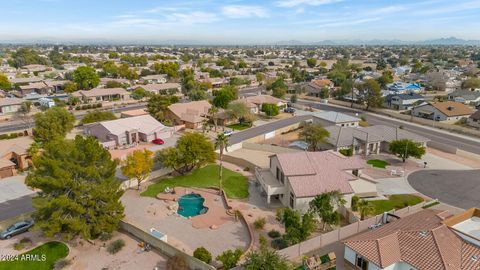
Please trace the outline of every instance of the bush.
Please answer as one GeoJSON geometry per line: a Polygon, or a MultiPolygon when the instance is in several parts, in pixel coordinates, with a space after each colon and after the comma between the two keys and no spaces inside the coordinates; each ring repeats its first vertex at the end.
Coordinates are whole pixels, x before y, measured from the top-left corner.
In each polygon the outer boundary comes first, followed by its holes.
{"type": "Polygon", "coordinates": [[[118,239],[112,242],[108,245],[107,250],[110,254],[114,254],[120,251],[125,245],[125,244],[124,240],[120,239],[118,239]]]}
{"type": "Polygon", "coordinates": [[[277,239],[272,240],[271,245],[271,247],[277,250],[280,250],[285,248],[288,247],[288,243],[285,239],[281,238],[277,238],[277,239]]]}
{"type": "Polygon", "coordinates": [[[353,154],[353,149],[351,148],[347,148],[349,149],[343,149],[339,150],[340,153],[345,156],[352,156],[353,154]]]}
{"type": "Polygon", "coordinates": [[[276,104],[264,103],[263,102],[261,109],[261,111],[265,113],[268,116],[275,116],[279,114],[279,109],[277,105],[276,104]]]}
{"type": "Polygon", "coordinates": [[[61,259],[57,261],[56,261],[54,265],[54,270],[58,270],[62,269],[71,264],[71,261],[66,259],[61,259]]]}
{"type": "Polygon", "coordinates": [[[185,260],[182,256],[176,255],[172,257],[167,261],[167,270],[189,270],[188,266],[185,260]]]}
{"type": "Polygon", "coordinates": [[[25,249],[24,248],[24,244],[23,244],[19,242],[14,244],[14,249],[18,251],[19,250],[25,249]]]}
{"type": "Polygon", "coordinates": [[[212,259],[212,255],[211,254],[207,249],[203,247],[200,247],[196,249],[193,254],[194,257],[208,264],[209,263],[210,263],[212,259]]]}
{"type": "Polygon", "coordinates": [[[254,228],[258,230],[263,229],[266,223],[266,219],[263,217],[259,218],[257,218],[254,222],[254,228]]]}
{"type": "Polygon", "coordinates": [[[272,230],[268,232],[268,236],[271,238],[277,238],[281,236],[280,232],[275,230],[272,230]]]}
{"type": "Polygon", "coordinates": [[[81,110],[81,106],[77,106],[76,105],[75,110],[81,110]]]}
{"type": "Polygon", "coordinates": [[[242,250],[237,248],[235,251],[229,250],[225,251],[218,256],[217,255],[216,260],[222,262],[223,268],[224,269],[230,269],[236,267],[240,258],[243,253],[243,251],[242,250]]]}
{"type": "Polygon", "coordinates": [[[113,235],[111,234],[113,233],[106,232],[102,232],[99,237],[99,240],[103,241],[107,241],[111,239],[113,235]]]}
{"type": "Polygon", "coordinates": [[[351,207],[352,211],[357,211],[358,209],[358,203],[360,199],[359,197],[355,195],[355,196],[352,197],[351,202],[351,207]]]}

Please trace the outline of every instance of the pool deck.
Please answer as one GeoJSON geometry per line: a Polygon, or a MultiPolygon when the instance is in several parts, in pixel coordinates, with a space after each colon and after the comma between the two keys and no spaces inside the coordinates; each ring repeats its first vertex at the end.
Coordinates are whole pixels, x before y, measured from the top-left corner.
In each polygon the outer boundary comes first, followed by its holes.
{"type": "MultiPolygon", "coordinates": [[[[214,229],[228,222],[235,222],[234,217],[227,214],[227,207],[223,200],[219,194],[218,190],[212,189],[204,189],[187,187],[173,187],[174,193],[160,193],[157,195],[157,199],[165,201],[172,201],[177,202],[180,198],[182,196],[186,194],[195,193],[201,195],[205,200],[203,204],[209,210],[204,214],[203,214],[188,218],[192,221],[192,226],[197,229],[207,228],[214,229]]],[[[176,214],[177,208],[175,207],[170,207],[170,214],[176,214]]]]}

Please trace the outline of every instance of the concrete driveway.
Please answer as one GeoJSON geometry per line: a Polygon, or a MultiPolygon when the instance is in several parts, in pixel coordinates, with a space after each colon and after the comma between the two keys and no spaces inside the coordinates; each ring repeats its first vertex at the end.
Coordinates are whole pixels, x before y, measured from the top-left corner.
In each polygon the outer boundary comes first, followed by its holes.
{"type": "Polygon", "coordinates": [[[19,175],[16,176],[10,177],[0,180],[0,203],[3,203],[7,201],[17,199],[29,195],[36,193],[24,184],[25,176],[19,175]]]}
{"type": "Polygon", "coordinates": [[[473,207],[480,207],[480,170],[426,170],[414,172],[408,176],[408,182],[417,191],[429,197],[438,199],[442,202],[447,204],[466,209],[473,207]]]}

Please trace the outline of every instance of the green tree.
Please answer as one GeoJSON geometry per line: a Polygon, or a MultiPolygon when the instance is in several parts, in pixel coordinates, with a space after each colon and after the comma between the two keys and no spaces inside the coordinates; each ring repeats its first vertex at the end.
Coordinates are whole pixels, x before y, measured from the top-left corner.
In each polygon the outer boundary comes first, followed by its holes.
{"type": "Polygon", "coordinates": [[[132,93],[132,98],[136,100],[139,100],[143,98],[148,96],[149,94],[144,88],[138,87],[140,88],[136,88],[132,93]]]}
{"type": "Polygon", "coordinates": [[[272,83],[268,90],[272,90],[272,96],[279,98],[284,98],[284,97],[288,90],[288,86],[287,85],[282,77],[280,77],[272,83]]]}
{"type": "Polygon", "coordinates": [[[250,110],[245,103],[241,102],[236,102],[228,104],[227,113],[230,118],[238,120],[241,124],[247,122],[251,123],[251,121],[254,117],[250,110]]]}
{"type": "Polygon", "coordinates": [[[207,99],[208,95],[208,94],[205,90],[197,89],[192,89],[188,94],[189,99],[192,101],[196,101],[203,100],[207,99]]]}
{"type": "Polygon", "coordinates": [[[358,99],[361,103],[366,104],[366,110],[369,110],[369,108],[374,108],[381,107],[383,103],[383,98],[381,92],[381,88],[379,84],[376,80],[372,79],[368,79],[361,83],[357,86],[358,92],[359,90],[358,99]]]}
{"type": "Polygon", "coordinates": [[[258,250],[250,251],[245,257],[245,261],[243,267],[247,270],[286,270],[293,269],[289,262],[288,259],[280,255],[276,250],[272,250],[268,247],[266,239],[262,236],[260,236],[260,246],[258,250]]]}
{"type": "Polygon", "coordinates": [[[214,124],[214,130],[216,133],[217,129],[217,124],[219,108],[215,106],[211,106],[208,110],[208,115],[211,120],[214,124]]]}
{"type": "Polygon", "coordinates": [[[480,78],[470,78],[466,80],[462,83],[462,88],[467,89],[476,89],[480,88],[480,78]]]}
{"type": "Polygon", "coordinates": [[[353,211],[357,211],[358,209],[358,204],[360,199],[357,195],[353,195],[355,196],[352,196],[351,203],[351,210],[353,211]]]}
{"type": "Polygon", "coordinates": [[[107,81],[105,88],[125,88],[125,85],[117,81],[113,81],[113,80],[111,81],[107,81]]]}
{"type": "Polygon", "coordinates": [[[120,201],[123,192],[120,188],[120,183],[115,177],[115,171],[118,161],[112,160],[108,151],[93,137],[84,138],[78,135],[74,140],[54,140],[44,143],[44,151],[33,160],[34,168],[28,175],[26,182],[28,186],[42,190],[34,199],[33,204],[35,210],[33,217],[37,227],[47,236],[52,237],[59,234],[68,239],[78,236],[88,239],[96,238],[102,233],[111,233],[117,229],[120,221],[123,217],[124,209],[120,201]]]}
{"type": "Polygon", "coordinates": [[[231,101],[237,99],[238,95],[238,90],[236,87],[232,86],[224,86],[219,90],[215,92],[215,96],[212,102],[213,105],[220,108],[226,109],[231,101]]]}
{"type": "Polygon", "coordinates": [[[65,92],[67,93],[71,93],[77,91],[78,89],[78,85],[76,83],[72,82],[67,82],[63,87],[65,92]]]}
{"type": "Polygon", "coordinates": [[[389,146],[389,151],[394,154],[401,158],[404,163],[409,157],[413,157],[417,159],[421,159],[424,154],[425,154],[426,150],[421,144],[408,139],[403,139],[399,140],[396,140],[391,142],[389,146]]]}
{"type": "Polygon", "coordinates": [[[150,115],[160,121],[164,121],[165,119],[165,113],[168,107],[169,106],[174,103],[178,102],[178,97],[174,96],[168,96],[156,94],[150,96],[147,103],[147,110],[150,115]]]}
{"type": "Polygon", "coordinates": [[[52,107],[44,112],[38,113],[34,116],[35,121],[35,125],[34,134],[35,140],[42,142],[47,142],[56,139],[64,138],[68,132],[72,130],[74,126],[75,121],[75,117],[69,112],[65,109],[60,107],[52,107]]]}
{"type": "Polygon", "coordinates": [[[91,123],[105,121],[118,119],[117,118],[111,111],[103,111],[95,110],[89,112],[82,118],[81,123],[82,124],[87,124],[91,123]]]}
{"type": "Polygon", "coordinates": [[[181,136],[174,147],[167,148],[158,152],[155,158],[159,163],[168,168],[171,168],[178,173],[183,175],[191,171],[195,168],[197,168],[215,161],[214,147],[210,140],[201,133],[192,133],[188,132],[181,136]]]}
{"type": "Polygon", "coordinates": [[[163,62],[161,63],[156,63],[152,66],[156,73],[159,74],[165,74],[170,78],[177,78],[179,75],[179,64],[175,62],[163,62]]]}
{"type": "Polygon", "coordinates": [[[330,136],[330,133],[319,124],[307,124],[302,128],[304,129],[300,132],[299,137],[309,144],[310,149],[312,149],[312,151],[316,151],[318,148],[320,144],[325,143],[326,139],[330,136]]]}
{"type": "Polygon", "coordinates": [[[286,208],[277,210],[277,220],[282,223],[285,227],[285,232],[284,239],[292,245],[303,241],[307,240],[316,227],[316,223],[311,213],[307,213],[301,216],[299,212],[288,208],[286,208]]]}
{"type": "Polygon", "coordinates": [[[193,256],[198,259],[208,264],[210,263],[212,259],[212,255],[211,254],[204,246],[198,248],[193,252],[193,256]]]}
{"type": "Polygon", "coordinates": [[[122,174],[132,179],[133,178],[137,180],[137,190],[140,190],[141,183],[147,179],[151,172],[153,167],[153,157],[152,159],[153,152],[146,149],[142,150],[136,150],[131,153],[127,155],[126,159],[122,162],[121,166],[121,170],[122,174]]]}
{"type": "Polygon", "coordinates": [[[19,49],[11,54],[11,61],[8,62],[14,67],[18,68],[22,67],[26,65],[36,64],[47,65],[49,61],[45,58],[40,56],[37,52],[32,49],[28,48],[19,48],[19,49]]]}
{"type": "Polygon", "coordinates": [[[80,89],[91,89],[97,87],[100,81],[100,79],[94,68],[89,66],[81,66],[76,69],[73,73],[73,78],[74,80],[77,84],[80,89]]]}
{"type": "Polygon", "coordinates": [[[263,103],[261,109],[261,111],[265,113],[266,115],[270,117],[275,116],[279,114],[279,109],[277,105],[275,104],[267,103],[263,103]]]}
{"type": "Polygon", "coordinates": [[[238,248],[233,251],[234,250],[226,250],[216,257],[216,260],[221,262],[223,266],[223,269],[230,269],[236,267],[243,253],[244,252],[240,249],[238,248]]]}
{"type": "Polygon", "coordinates": [[[295,94],[293,94],[290,98],[290,102],[292,103],[296,103],[298,99],[297,95],[295,94]]]}
{"type": "Polygon", "coordinates": [[[366,219],[364,218],[371,214],[374,213],[375,209],[375,208],[373,205],[373,204],[366,200],[362,200],[358,201],[358,210],[360,214],[362,220],[366,219]]]}
{"type": "Polygon", "coordinates": [[[315,67],[317,63],[317,59],[315,58],[308,58],[307,60],[307,64],[310,68],[314,68],[315,67]]]}
{"type": "Polygon", "coordinates": [[[309,212],[318,216],[322,220],[323,224],[323,229],[325,229],[326,225],[330,225],[330,226],[339,224],[340,219],[340,215],[335,209],[345,204],[345,200],[343,199],[342,194],[338,191],[332,191],[328,192],[325,192],[316,196],[309,204],[309,212]]]}
{"type": "Polygon", "coordinates": [[[116,52],[110,52],[108,56],[110,60],[111,59],[117,59],[121,56],[116,52]]]}
{"type": "Polygon", "coordinates": [[[387,70],[388,71],[383,71],[382,76],[380,76],[377,80],[381,87],[385,87],[387,84],[392,83],[393,83],[393,73],[391,71],[387,70]]]}
{"type": "Polygon", "coordinates": [[[219,149],[220,168],[219,175],[219,187],[221,192],[223,192],[223,157],[224,151],[228,152],[229,140],[228,136],[227,136],[223,133],[219,133],[216,138],[214,147],[219,149]]]}
{"type": "Polygon", "coordinates": [[[0,74],[0,89],[3,90],[9,90],[13,87],[12,86],[7,76],[1,73],[0,74]]]}

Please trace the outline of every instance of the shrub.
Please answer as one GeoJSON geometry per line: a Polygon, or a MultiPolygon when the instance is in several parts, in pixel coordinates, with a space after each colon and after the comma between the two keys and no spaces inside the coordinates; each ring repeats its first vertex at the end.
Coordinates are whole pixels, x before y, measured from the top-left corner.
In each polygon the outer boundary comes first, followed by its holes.
{"type": "Polygon", "coordinates": [[[271,245],[271,247],[277,250],[280,250],[285,248],[288,247],[288,243],[285,239],[281,238],[277,238],[277,239],[272,240],[271,245]]]}
{"type": "Polygon", "coordinates": [[[75,110],[81,110],[81,106],[77,106],[76,105],[75,110]]]}
{"type": "Polygon", "coordinates": [[[271,238],[277,238],[281,236],[280,232],[275,230],[272,230],[268,232],[268,236],[271,238]]]}
{"type": "Polygon", "coordinates": [[[19,242],[14,244],[14,249],[18,251],[19,250],[25,249],[24,248],[24,244],[23,244],[19,242]]]}
{"type": "Polygon", "coordinates": [[[229,250],[225,251],[218,256],[217,255],[216,260],[222,262],[224,270],[225,269],[230,269],[236,267],[240,258],[243,253],[243,251],[242,250],[237,248],[235,251],[229,250]]]}
{"type": "Polygon", "coordinates": [[[120,251],[125,245],[125,244],[124,240],[120,239],[118,239],[112,242],[108,245],[107,250],[110,254],[114,254],[120,251]]]}
{"type": "Polygon", "coordinates": [[[263,217],[259,217],[261,218],[257,218],[254,222],[254,228],[258,230],[263,229],[266,223],[266,219],[263,217]]]}
{"type": "Polygon", "coordinates": [[[182,256],[176,255],[172,257],[167,261],[167,270],[189,270],[188,266],[185,260],[182,256]]]}
{"type": "Polygon", "coordinates": [[[57,261],[56,261],[54,265],[54,270],[58,270],[62,269],[71,264],[71,261],[66,259],[61,259],[57,261]]]}
{"type": "Polygon", "coordinates": [[[203,247],[200,247],[196,249],[193,254],[195,258],[196,258],[206,263],[210,263],[212,259],[212,255],[211,254],[207,249],[203,247]]]}
{"type": "Polygon", "coordinates": [[[353,149],[351,148],[346,148],[348,149],[343,149],[339,150],[340,153],[345,156],[352,156],[353,154],[353,149]]]}
{"type": "Polygon", "coordinates": [[[113,233],[106,232],[102,232],[99,237],[99,240],[103,241],[107,241],[111,239],[113,235],[111,234],[113,233]]]}
{"type": "Polygon", "coordinates": [[[355,195],[355,196],[352,197],[351,202],[351,207],[352,211],[357,211],[358,209],[358,203],[360,198],[359,197],[355,195]]]}

